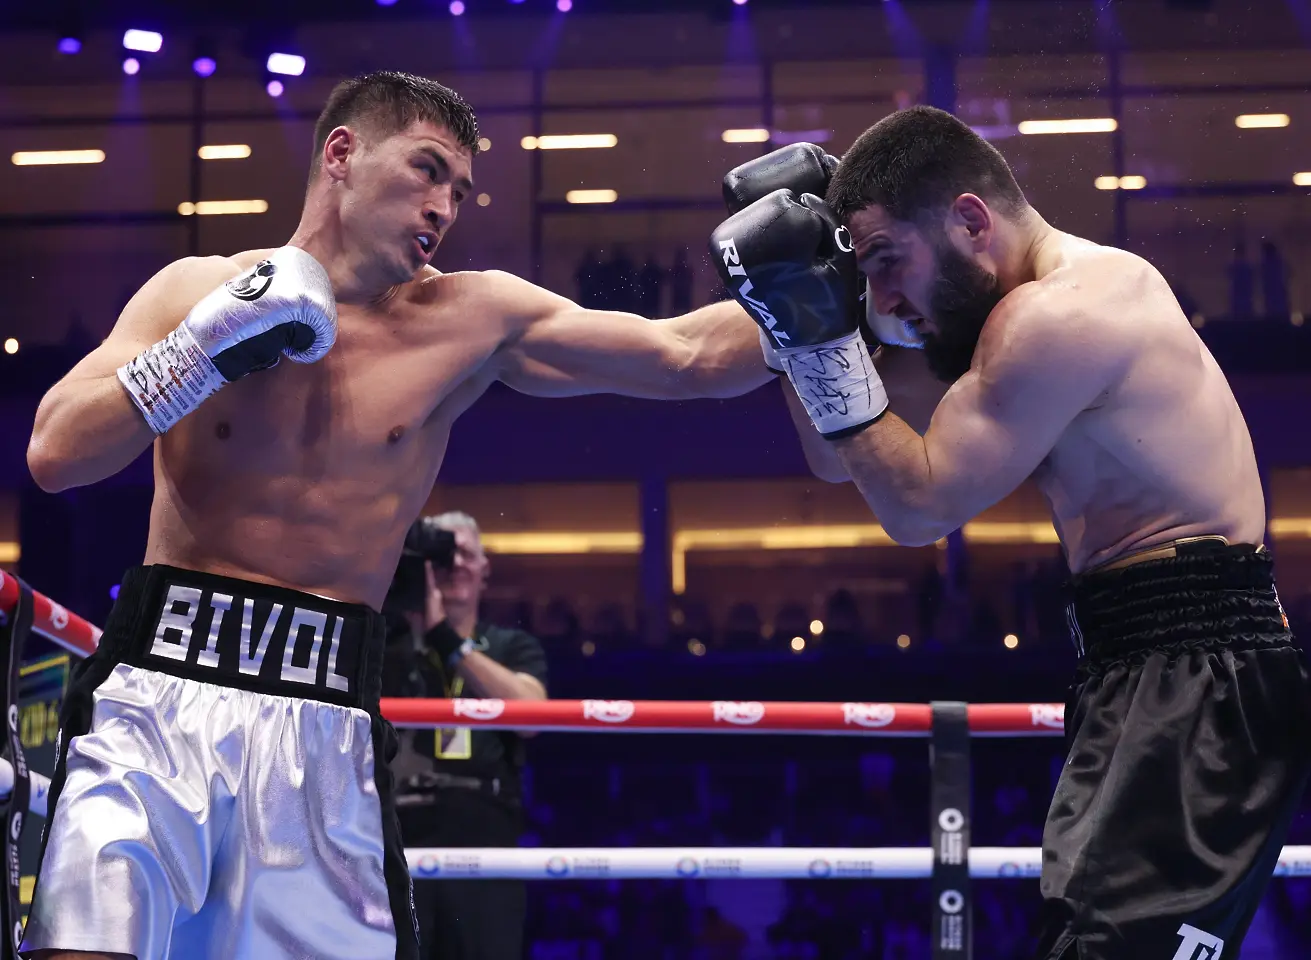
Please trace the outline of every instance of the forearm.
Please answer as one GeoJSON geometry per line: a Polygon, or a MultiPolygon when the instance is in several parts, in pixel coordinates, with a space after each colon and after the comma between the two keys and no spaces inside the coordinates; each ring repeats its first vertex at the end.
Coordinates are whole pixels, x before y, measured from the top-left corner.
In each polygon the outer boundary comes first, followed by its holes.
{"type": "Polygon", "coordinates": [[[889,411],[873,424],[856,434],[834,441],[832,445],[847,472],[889,536],[902,545],[919,546],[934,542],[950,532],[947,508],[940,491],[936,489],[924,439],[903,420],[889,411]]]}
{"type": "Polygon", "coordinates": [[[540,684],[534,679],[526,675],[517,673],[478,651],[472,651],[461,659],[456,669],[469,689],[480,697],[510,700],[545,700],[546,695],[540,684]]]}
{"type": "Polygon", "coordinates": [[[126,393],[116,374],[106,376],[62,382],[47,392],[38,409],[27,453],[29,468],[37,484],[49,493],[97,482],[122,470],[151,445],[156,435],[126,393]]]}
{"type": "Polygon", "coordinates": [[[784,377],[777,377],[794,426],[797,432],[807,464],[814,476],[829,483],[842,483],[852,480],[834,445],[823,438],[814,427],[804,406],[790,382],[784,377]]]}
{"type": "Polygon", "coordinates": [[[661,322],[675,332],[682,346],[683,360],[680,369],[680,381],[687,386],[689,395],[696,397],[727,398],[743,395],[770,381],[775,375],[765,366],[760,347],[760,338],[757,325],[735,301],[724,301],[708,305],[685,315],[661,322]]]}

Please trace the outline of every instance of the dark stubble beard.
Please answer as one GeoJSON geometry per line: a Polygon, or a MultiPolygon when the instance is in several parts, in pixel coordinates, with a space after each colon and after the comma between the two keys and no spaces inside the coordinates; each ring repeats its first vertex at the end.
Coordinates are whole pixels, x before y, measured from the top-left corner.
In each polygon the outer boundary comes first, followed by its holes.
{"type": "Polygon", "coordinates": [[[929,317],[933,320],[938,332],[925,334],[925,356],[931,372],[944,383],[954,383],[969,370],[977,343],[988,316],[1002,299],[998,279],[945,242],[937,249],[938,275],[931,289],[929,300],[929,317]]]}

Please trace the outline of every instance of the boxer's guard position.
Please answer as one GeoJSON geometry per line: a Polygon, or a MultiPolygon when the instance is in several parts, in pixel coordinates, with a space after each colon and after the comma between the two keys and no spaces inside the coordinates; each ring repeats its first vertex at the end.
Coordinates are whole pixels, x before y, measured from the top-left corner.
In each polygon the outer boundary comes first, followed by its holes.
{"type": "Polygon", "coordinates": [[[395,821],[387,763],[396,737],[378,712],[383,628],[380,608],[408,527],[431,492],[453,420],[496,380],[540,397],[605,391],[655,399],[738,395],[773,379],[761,361],[757,329],[731,301],[665,322],[591,311],[502,272],[440,274],[428,263],[472,187],[470,169],[478,138],[474,113],[457,95],[430,80],[379,73],[337,87],[316,126],[313,166],[301,224],[287,247],[179,261],[161,270],[129,303],[109,337],[47,394],[39,407],[28,456],[34,478],[50,491],[93,483],[122,469],[153,443],[156,487],[144,566],[127,571],[97,652],[77,666],[67,694],[41,863],[23,951],[38,957],[228,958],[350,960],[417,957],[409,877],[395,821]]]}
{"type": "Polygon", "coordinates": [[[1185,318],[1160,273],[1136,256],[1061,233],[1029,206],[1001,155],[956,118],[929,107],[888,116],[861,136],[838,164],[811,144],[788,148],[735,170],[724,186],[734,215],[717,229],[710,244],[725,283],[761,326],[772,365],[787,373],[822,436],[894,540],[918,546],[942,538],[1033,476],[1047,500],[1072,574],[1073,601],[1067,616],[1080,661],[1066,711],[1068,757],[1046,822],[1041,886],[1047,910],[1036,956],[1050,960],[1230,960],[1237,956],[1303,793],[1311,735],[1307,674],[1275,592],[1271,556],[1262,548],[1266,511],[1249,433],[1225,377],[1185,318]],[[865,313],[885,346],[874,363],[858,327],[865,313]],[[944,386],[928,390],[929,369],[944,386]],[[869,303],[860,303],[864,271],[869,303]]]}

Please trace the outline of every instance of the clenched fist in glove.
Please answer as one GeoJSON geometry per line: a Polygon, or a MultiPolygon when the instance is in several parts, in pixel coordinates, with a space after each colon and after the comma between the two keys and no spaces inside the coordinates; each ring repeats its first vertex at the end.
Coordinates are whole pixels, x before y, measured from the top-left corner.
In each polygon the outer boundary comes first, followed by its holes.
{"type": "Polygon", "coordinates": [[[820,434],[831,440],[855,432],[876,420],[887,407],[887,397],[860,331],[862,285],[848,233],[820,197],[778,188],[730,217],[712,233],[711,248],[720,276],[734,297],[761,326],[767,346],[773,349],[820,434]]]}

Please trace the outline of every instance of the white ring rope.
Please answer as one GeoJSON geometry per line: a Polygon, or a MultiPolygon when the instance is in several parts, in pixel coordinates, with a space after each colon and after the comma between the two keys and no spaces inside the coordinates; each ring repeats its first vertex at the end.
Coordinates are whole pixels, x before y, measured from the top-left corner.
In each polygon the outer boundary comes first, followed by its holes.
{"type": "MultiPolygon", "coordinates": [[[[931,877],[932,851],[928,848],[732,848],[406,848],[411,875],[417,879],[448,878],[513,878],[537,880],[662,878],[667,879],[730,879],[787,878],[810,879],[914,879],[931,877]]],[[[1041,848],[974,847],[969,850],[970,876],[979,879],[1037,878],[1041,868],[1041,848]]],[[[1285,846],[1273,874],[1277,877],[1311,876],[1311,846],[1285,846]]],[[[31,812],[45,817],[50,780],[34,771],[31,775],[31,812]]],[[[13,770],[7,761],[0,759],[0,799],[12,788],[13,770]]]]}
{"type": "MultiPolygon", "coordinates": [[[[621,879],[648,878],[677,879],[923,879],[932,876],[932,850],[928,848],[671,848],[406,848],[411,875],[417,879],[452,878],[514,878],[530,880],[621,879]]],[[[977,879],[1038,878],[1041,870],[1041,848],[974,847],[969,850],[970,877],[977,879]]],[[[1274,871],[1276,877],[1311,876],[1311,846],[1286,846],[1274,871]]]]}

